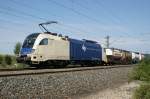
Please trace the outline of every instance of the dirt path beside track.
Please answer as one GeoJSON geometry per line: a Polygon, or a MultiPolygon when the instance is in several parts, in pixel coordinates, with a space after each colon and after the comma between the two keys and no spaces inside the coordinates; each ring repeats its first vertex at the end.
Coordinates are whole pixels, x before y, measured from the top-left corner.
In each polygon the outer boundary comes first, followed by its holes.
{"type": "Polygon", "coordinates": [[[132,81],[134,82],[126,83],[125,83],[115,88],[109,88],[104,90],[88,96],[84,96],[77,99],[132,99],[132,94],[133,96],[134,91],[139,85],[140,82],[136,81],[132,81]]]}

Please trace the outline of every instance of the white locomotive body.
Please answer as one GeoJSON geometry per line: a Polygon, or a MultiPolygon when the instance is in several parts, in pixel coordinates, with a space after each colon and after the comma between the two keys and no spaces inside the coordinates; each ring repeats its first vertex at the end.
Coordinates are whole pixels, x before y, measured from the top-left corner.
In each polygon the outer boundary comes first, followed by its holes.
{"type": "Polygon", "coordinates": [[[24,61],[30,61],[34,64],[39,64],[39,62],[44,62],[50,60],[70,60],[69,49],[69,42],[67,38],[54,35],[52,35],[45,33],[35,33],[37,34],[32,34],[27,37],[23,44],[23,46],[20,53],[21,56],[19,56],[23,58],[21,59],[27,59],[24,61]]]}

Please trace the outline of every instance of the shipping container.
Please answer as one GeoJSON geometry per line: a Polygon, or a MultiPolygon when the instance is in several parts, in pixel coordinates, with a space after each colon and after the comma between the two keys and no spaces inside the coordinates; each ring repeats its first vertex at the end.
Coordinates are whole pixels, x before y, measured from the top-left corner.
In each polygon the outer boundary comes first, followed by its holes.
{"type": "Polygon", "coordinates": [[[122,55],[122,64],[131,64],[132,62],[132,53],[129,51],[123,50],[122,53],[123,57],[122,55]]]}
{"type": "Polygon", "coordinates": [[[140,60],[140,54],[137,52],[132,52],[132,63],[138,63],[140,60]]]}
{"type": "Polygon", "coordinates": [[[110,64],[121,64],[122,52],[122,50],[114,48],[106,48],[105,51],[106,51],[107,63],[110,64]]]}
{"type": "Polygon", "coordinates": [[[115,48],[106,48],[105,51],[106,49],[107,62],[110,64],[130,64],[132,60],[132,55],[130,51],[123,50],[115,48]]]}

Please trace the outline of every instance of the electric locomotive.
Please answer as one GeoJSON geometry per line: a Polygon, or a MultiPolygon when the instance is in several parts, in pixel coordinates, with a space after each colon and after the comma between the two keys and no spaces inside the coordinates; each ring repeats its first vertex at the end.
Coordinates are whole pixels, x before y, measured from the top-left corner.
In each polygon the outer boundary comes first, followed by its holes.
{"type": "MultiPolygon", "coordinates": [[[[29,35],[25,40],[20,51],[20,54],[18,58],[17,59],[18,62],[23,62],[29,64],[47,64],[57,66],[65,66],[69,64],[92,65],[99,65],[103,63],[103,60],[105,60],[105,56],[103,51],[104,51],[100,44],[94,41],[84,39],[82,40],[73,39],[66,36],[58,35],[56,33],[52,33],[48,31],[47,32],[41,33],[34,33],[29,35]]],[[[43,24],[39,24],[42,26],[43,28],[43,24]]]]}

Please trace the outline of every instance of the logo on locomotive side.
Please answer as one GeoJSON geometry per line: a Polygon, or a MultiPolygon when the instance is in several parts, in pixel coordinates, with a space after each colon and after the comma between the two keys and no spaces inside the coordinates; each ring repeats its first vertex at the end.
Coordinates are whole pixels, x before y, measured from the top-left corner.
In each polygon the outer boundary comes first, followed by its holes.
{"type": "Polygon", "coordinates": [[[85,52],[87,48],[86,48],[84,44],[83,43],[82,50],[85,52]]]}

